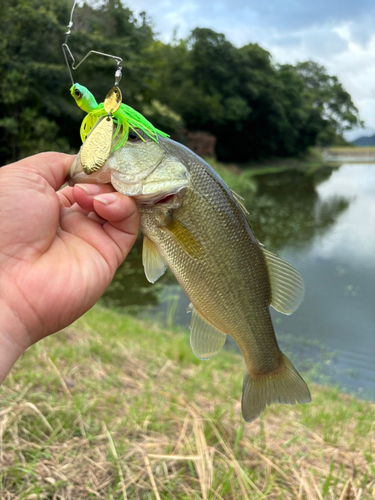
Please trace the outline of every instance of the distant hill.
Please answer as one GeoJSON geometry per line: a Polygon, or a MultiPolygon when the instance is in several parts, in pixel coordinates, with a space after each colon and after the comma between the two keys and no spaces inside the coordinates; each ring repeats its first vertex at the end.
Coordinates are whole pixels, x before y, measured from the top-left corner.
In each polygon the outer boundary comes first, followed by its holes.
{"type": "Polygon", "coordinates": [[[371,146],[375,146],[375,134],[371,136],[366,136],[360,137],[352,142],[355,146],[362,147],[371,146]]]}

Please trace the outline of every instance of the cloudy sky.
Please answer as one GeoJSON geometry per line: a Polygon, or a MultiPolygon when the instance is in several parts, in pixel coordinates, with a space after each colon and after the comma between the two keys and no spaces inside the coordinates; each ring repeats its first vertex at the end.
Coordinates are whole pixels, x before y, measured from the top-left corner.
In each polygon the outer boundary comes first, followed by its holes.
{"type": "Polygon", "coordinates": [[[145,11],[153,20],[155,29],[159,34],[160,39],[166,42],[171,39],[176,28],[178,37],[185,37],[195,26],[208,27],[225,35],[235,46],[241,46],[250,42],[259,44],[270,52],[275,62],[282,63],[291,63],[312,59],[325,66],[329,73],[338,77],[353,99],[360,112],[361,117],[365,122],[366,129],[346,134],[349,140],[362,135],[372,135],[375,131],[375,0],[197,0],[138,0],[134,5],[126,2],[134,12],[145,11]]]}

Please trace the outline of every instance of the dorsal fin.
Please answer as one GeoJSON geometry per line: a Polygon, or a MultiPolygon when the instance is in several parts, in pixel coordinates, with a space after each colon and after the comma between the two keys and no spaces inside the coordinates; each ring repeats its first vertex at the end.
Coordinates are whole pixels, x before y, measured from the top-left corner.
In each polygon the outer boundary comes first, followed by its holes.
{"type": "Polygon", "coordinates": [[[249,212],[247,210],[244,204],[243,205],[244,198],[239,195],[234,191],[231,188],[230,190],[232,195],[237,205],[246,217],[247,216],[249,212]]]}
{"type": "Polygon", "coordinates": [[[218,330],[206,321],[194,308],[190,303],[188,311],[192,310],[192,316],[190,324],[191,333],[190,338],[190,344],[195,355],[200,359],[205,360],[214,357],[220,351],[224,344],[226,339],[226,335],[218,330]]]}
{"type": "Polygon", "coordinates": [[[165,262],[159,253],[156,247],[152,241],[145,236],[144,235],[143,244],[142,260],[146,277],[150,283],[154,283],[157,279],[163,275],[165,271],[167,266],[165,262]]]}
{"type": "Polygon", "coordinates": [[[273,308],[280,312],[288,315],[293,313],[299,306],[303,299],[305,290],[303,280],[300,274],[292,265],[268,251],[262,248],[263,253],[265,257],[269,273],[272,294],[271,305],[273,308]]]}

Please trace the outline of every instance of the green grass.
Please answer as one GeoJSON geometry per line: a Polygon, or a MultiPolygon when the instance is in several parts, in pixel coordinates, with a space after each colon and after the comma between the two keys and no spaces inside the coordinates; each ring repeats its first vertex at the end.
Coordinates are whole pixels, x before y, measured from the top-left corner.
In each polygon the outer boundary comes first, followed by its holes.
{"type": "Polygon", "coordinates": [[[256,184],[253,179],[253,175],[251,169],[242,170],[234,164],[226,164],[222,163],[210,158],[206,158],[206,160],[214,169],[220,176],[229,187],[236,192],[244,193],[244,195],[253,195],[256,190],[256,184]]]}
{"type": "Polygon", "coordinates": [[[298,170],[304,172],[309,175],[324,166],[324,161],[320,151],[315,148],[313,148],[306,153],[298,157],[282,158],[272,158],[262,161],[253,162],[241,165],[233,164],[225,164],[210,158],[205,159],[218,173],[222,178],[234,191],[239,190],[243,191],[246,190],[250,194],[256,190],[256,184],[254,181],[257,176],[280,173],[292,170],[298,170]]]}
{"type": "Polygon", "coordinates": [[[375,405],[340,393],[337,389],[312,386],[313,402],[309,405],[286,406],[272,405],[254,424],[243,423],[240,410],[243,363],[239,355],[223,351],[214,359],[204,362],[198,360],[191,352],[187,332],[167,331],[152,323],[145,323],[122,314],[96,306],[72,326],[34,346],[19,360],[1,389],[0,424],[0,498],[5,499],[212,499],[298,499],[305,500],[338,499],[369,499],[375,497],[374,443],[375,439],[375,405]]]}

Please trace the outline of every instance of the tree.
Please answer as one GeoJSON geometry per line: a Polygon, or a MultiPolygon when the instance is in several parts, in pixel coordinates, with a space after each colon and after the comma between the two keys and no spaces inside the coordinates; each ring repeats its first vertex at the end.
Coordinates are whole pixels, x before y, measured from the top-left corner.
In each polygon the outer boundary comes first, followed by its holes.
{"type": "Polygon", "coordinates": [[[311,107],[317,112],[324,121],[324,125],[319,132],[317,139],[318,144],[327,145],[337,140],[335,136],[342,136],[342,133],[355,127],[363,126],[363,122],[360,120],[358,110],[352,100],[350,95],[343,87],[336,76],[328,75],[324,67],[313,61],[308,61],[296,64],[295,69],[304,82],[304,98],[311,107]]]}
{"type": "Polygon", "coordinates": [[[249,44],[238,49],[225,39],[224,35],[209,29],[196,28],[187,40],[161,48],[160,52],[164,53],[164,65],[160,80],[161,84],[158,90],[158,98],[180,114],[189,129],[209,131],[217,137],[217,155],[221,160],[241,161],[275,155],[293,155],[305,150],[309,146],[315,143],[316,137],[325,123],[319,114],[304,97],[304,81],[292,66],[276,67],[272,64],[270,54],[257,44],[249,44]]]}
{"type": "MultiPolygon", "coordinates": [[[[67,2],[58,2],[52,10],[48,0],[32,0],[28,2],[19,0],[2,4],[2,39],[0,47],[0,71],[2,76],[0,83],[0,126],[1,130],[0,141],[0,157],[2,162],[17,158],[19,150],[30,153],[36,145],[38,149],[48,148],[57,137],[58,126],[50,115],[60,115],[62,104],[60,94],[61,80],[67,77],[63,72],[63,65],[57,63],[55,45],[59,47],[63,36],[64,24],[69,14],[67,2]]],[[[61,141],[58,146],[64,150],[64,145],[61,141]]]]}

